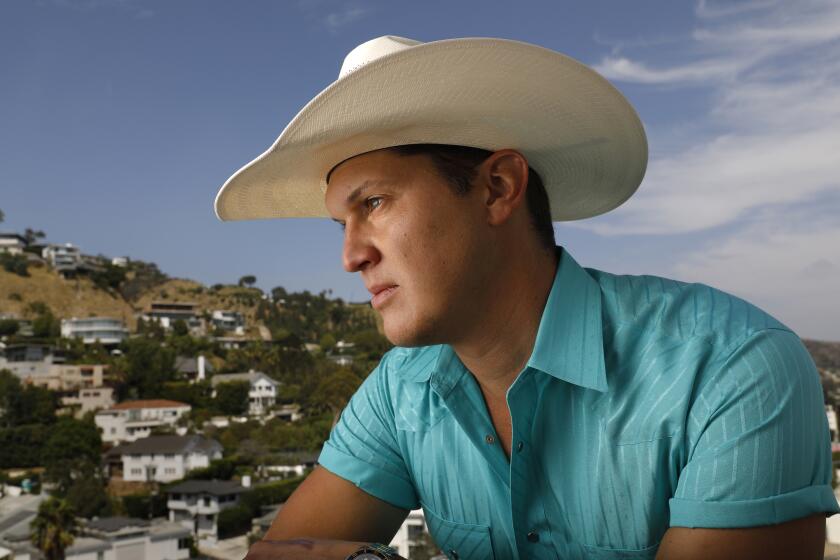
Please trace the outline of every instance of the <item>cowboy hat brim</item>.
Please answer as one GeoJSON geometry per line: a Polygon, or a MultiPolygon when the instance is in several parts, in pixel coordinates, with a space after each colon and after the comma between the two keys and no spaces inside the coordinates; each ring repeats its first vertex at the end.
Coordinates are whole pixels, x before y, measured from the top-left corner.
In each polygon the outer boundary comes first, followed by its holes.
{"type": "Polygon", "coordinates": [[[230,177],[217,194],[214,211],[221,220],[236,220],[297,217],[328,217],[324,201],[327,174],[334,166],[350,157],[382,148],[421,143],[462,145],[492,150],[511,148],[519,150],[541,177],[549,197],[554,222],[593,217],[618,207],[638,189],[647,165],[647,143],[643,126],[631,105],[607,80],[586,66],[560,53],[526,43],[492,38],[466,38],[423,43],[373,60],[334,82],[310,101],[293,119],[269,149],[230,177]]]}

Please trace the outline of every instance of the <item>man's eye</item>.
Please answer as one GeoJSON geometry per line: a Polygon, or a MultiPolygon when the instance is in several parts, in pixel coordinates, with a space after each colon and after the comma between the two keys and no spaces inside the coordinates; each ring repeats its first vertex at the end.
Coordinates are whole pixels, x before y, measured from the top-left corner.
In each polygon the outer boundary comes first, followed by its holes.
{"type": "Polygon", "coordinates": [[[382,197],[371,197],[365,200],[367,208],[369,211],[373,210],[379,206],[382,202],[382,197]]]}

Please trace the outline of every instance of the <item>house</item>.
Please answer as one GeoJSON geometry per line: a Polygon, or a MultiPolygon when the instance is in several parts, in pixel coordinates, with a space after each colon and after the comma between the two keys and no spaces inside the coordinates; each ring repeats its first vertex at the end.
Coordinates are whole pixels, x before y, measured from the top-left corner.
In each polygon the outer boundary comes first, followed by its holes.
{"type": "Polygon", "coordinates": [[[185,356],[177,356],[175,362],[175,370],[179,373],[181,377],[189,379],[193,382],[205,381],[208,373],[213,373],[214,369],[212,363],[208,362],[202,354],[194,358],[185,356]]]}
{"type": "MultiPolygon", "coordinates": [[[[192,539],[190,531],[178,524],[165,520],[155,520],[151,521],[120,517],[110,517],[80,523],[80,531],[72,545],[65,550],[65,560],[96,560],[159,559],[180,560],[189,558],[189,550],[192,539]]],[[[44,556],[30,543],[30,525],[37,514],[38,506],[42,500],[47,498],[46,494],[37,496],[23,496],[3,499],[0,503],[0,557],[4,560],[36,560],[44,556]],[[14,503],[5,504],[12,499],[14,503]]]]}
{"type": "Polygon", "coordinates": [[[102,439],[103,443],[131,442],[151,435],[152,429],[163,426],[174,426],[181,417],[190,412],[191,406],[185,403],[167,400],[148,400],[126,401],[100,411],[95,416],[95,423],[102,431],[102,439]]]}
{"type": "Polygon", "coordinates": [[[213,310],[211,317],[211,321],[214,327],[215,328],[226,331],[232,331],[238,335],[244,335],[244,329],[245,323],[243,315],[237,311],[213,310]]]}
{"type": "Polygon", "coordinates": [[[286,421],[295,422],[303,418],[303,414],[301,411],[301,406],[298,404],[287,404],[279,407],[274,413],[274,417],[286,421]]]}
{"type": "Polygon", "coordinates": [[[261,339],[241,337],[231,336],[223,336],[221,337],[213,337],[213,341],[219,344],[219,346],[225,349],[240,349],[245,347],[250,344],[261,343],[261,339]]]}
{"type": "Polygon", "coordinates": [[[290,453],[282,453],[273,455],[283,464],[276,464],[272,465],[262,464],[258,466],[258,470],[262,475],[266,475],[273,480],[279,478],[288,478],[294,476],[303,476],[307,471],[315,467],[320,453],[296,452],[290,453]]]}
{"type": "Polygon", "coordinates": [[[62,397],[62,405],[67,409],[73,410],[74,414],[77,418],[81,418],[87,412],[110,408],[115,404],[114,388],[109,387],[98,387],[94,388],[86,388],[80,389],[74,394],[62,397]]]}
{"type": "Polygon", "coordinates": [[[331,361],[337,365],[344,367],[348,367],[352,365],[354,360],[352,355],[340,354],[327,355],[327,359],[331,361]]]}
{"type": "Polygon", "coordinates": [[[0,253],[6,253],[12,255],[19,255],[23,253],[27,246],[27,239],[20,235],[15,233],[0,233],[0,253]]]}
{"type": "Polygon", "coordinates": [[[246,373],[218,374],[211,377],[211,384],[214,389],[213,396],[216,397],[216,389],[220,384],[234,382],[250,382],[250,387],[248,396],[249,400],[249,415],[261,415],[267,413],[274,405],[276,401],[277,389],[280,383],[272,379],[262,372],[257,372],[252,370],[246,373]]]}
{"type": "Polygon", "coordinates": [[[433,541],[429,535],[425,520],[424,513],[422,509],[410,511],[410,512],[392,539],[390,545],[393,548],[397,550],[399,555],[406,558],[418,557],[414,551],[417,548],[425,548],[426,543],[432,543],[433,541]]]}
{"type": "Polygon", "coordinates": [[[117,318],[101,317],[77,318],[61,319],[61,336],[65,338],[80,338],[84,344],[91,344],[98,342],[106,346],[114,346],[120,344],[128,335],[128,330],[123,322],[117,318]]]}
{"type": "Polygon", "coordinates": [[[239,496],[247,490],[237,482],[231,481],[207,480],[188,480],[167,489],[168,498],[169,520],[186,528],[199,540],[214,542],[218,539],[218,528],[217,523],[219,512],[225,509],[235,506],[239,503],[239,496]]]}
{"type": "Polygon", "coordinates": [[[72,274],[77,271],[82,260],[79,248],[69,243],[63,245],[57,244],[47,244],[42,250],[42,257],[58,272],[64,274],[72,274]]]}
{"type": "Polygon", "coordinates": [[[109,478],[120,478],[125,481],[166,483],[182,479],[192,470],[208,467],[211,461],[222,458],[223,447],[217,441],[198,435],[162,435],[148,437],[114,447],[105,454],[105,462],[109,478]]]}
{"type": "Polygon", "coordinates": [[[82,534],[66,552],[66,560],[103,558],[103,560],[141,559],[148,558],[175,560],[188,559],[190,555],[191,533],[180,525],[168,521],[158,520],[151,521],[122,517],[109,517],[90,521],[82,528],[82,534]]]}
{"type": "Polygon", "coordinates": [[[64,353],[53,346],[42,344],[16,344],[6,346],[3,352],[5,359],[9,362],[26,362],[47,361],[50,363],[65,363],[64,353]]]}
{"type": "Polygon", "coordinates": [[[90,365],[76,365],[56,364],[49,361],[38,361],[34,362],[24,361],[4,363],[0,359],[0,368],[6,368],[20,379],[22,383],[45,388],[55,391],[75,391],[80,389],[101,387],[107,377],[107,365],[94,364],[90,365]]]}
{"type": "Polygon", "coordinates": [[[184,322],[189,329],[200,329],[202,326],[202,322],[197,316],[197,304],[190,302],[166,302],[156,301],[150,303],[149,307],[142,316],[142,320],[158,322],[165,330],[170,330],[176,321],[180,320],[184,322]]]}
{"type": "Polygon", "coordinates": [[[115,257],[111,259],[111,264],[112,266],[124,268],[128,266],[130,259],[127,257],[115,257]]]}

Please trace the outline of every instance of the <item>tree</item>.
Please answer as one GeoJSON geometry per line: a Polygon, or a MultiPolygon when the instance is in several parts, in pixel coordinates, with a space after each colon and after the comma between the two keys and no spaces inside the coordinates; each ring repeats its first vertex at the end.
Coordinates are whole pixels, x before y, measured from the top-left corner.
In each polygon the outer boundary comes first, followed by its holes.
{"type": "Polygon", "coordinates": [[[336,344],[335,338],[331,333],[326,333],[321,337],[319,345],[323,351],[331,350],[336,344]]]}
{"type": "Polygon", "coordinates": [[[248,399],[248,395],[250,388],[250,383],[246,381],[235,381],[233,382],[222,383],[217,386],[215,402],[216,407],[222,414],[232,416],[241,415],[247,412],[249,403],[248,399]]]}
{"type": "Polygon", "coordinates": [[[189,333],[189,329],[186,323],[183,319],[178,319],[174,321],[172,326],[173,334],[180,337],[187,336],[189,333]]]}
{"type": "Polygon", "coordinates": [[[4,214],[1,209],[0,212],[0,223],[4,221],[4,214]]]}
{"type": "Polygon", "coordinates": [[[49,498],[40,504],[38,513],[31,525],[30,537],[32,544],[42,551],[47,560],[65,560],[65,551],[73,542],[78,529],[73,509],[66,501],[53,498],[49,498]]]}
{"type": "Polygon", "coordinates": [[[361,384],[361,379],[348,370],[344,369],[340,369],[321,381],[312,396],[310,401],[313,407],[317,409],[330,411],[333,415],[333,424],[337,423],[339,417],[342,410],[361,384]]]}
{"type": "Polygon", "coordinates": [[[241,287],[252,287],[256,282],[256,277],[253,275],[246,275],[239,278],[238,285],[241,287]]]}
{"type": "Polygon", "coordinates": [[[175,353],[172,348],[162,346],[155,340],[143,337],[138,337],[125,340],[122,347],[124,354],[117,362],[117,370],[125,373],[125,384],[120,387],[120,396],[121,400],[127,397],[136,398],[151,398],[160,397],[166,382],[175,380],[175,353]]]}
{"type": "Polygon", "coordinates": [[[13,335],[18,332],[19,328],[19,322],[13,319],[0,319],[0,336],[9,336],[13,335]]]}
{"type": "Polygon", "coordinates": [[[26,241],[26,245],[31,245],[40,239],[44,239],[46,235],[43,230],[34,230],[30,228],[26,228],[23,236],[26,241]]]}
{"type": "Polygon", "coordinates": [[[81,517],[90,519],[96,516],[111,515],[111,504],[105,489],[104,483],[97,468],[95,472],[91,472],[73,481],[67,491],[66,499],[77,515],[81,517]]]}
{"type": "Polygon", "coordinates": [[[44,388],[32,386],[23,386],[18,378],[8,370],[0,370],[0,408],[3,412],[0,418],[0,427],[14,427],[32,424],[40,424],[47,425],[54,423],[57,398],[55,393],[44,388]]]}
{"type": "Polygon", "coordinates": [[[98,429],[92,421],[87,422],[68,417],[62,417],[57,423],[44,447],[42,458],[45,468],[45,478],[56,484],[59,495],[65,495],[74,483],[81,478],[91,476],[97,469],[100,462],[101,445],[101,438],[98,429]]]}

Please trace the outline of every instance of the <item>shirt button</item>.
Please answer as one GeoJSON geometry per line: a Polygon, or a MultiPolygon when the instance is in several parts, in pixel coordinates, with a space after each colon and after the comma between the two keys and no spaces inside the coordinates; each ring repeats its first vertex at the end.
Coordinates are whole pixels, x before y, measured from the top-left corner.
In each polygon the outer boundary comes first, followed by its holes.
{"type": "Polygon", "coordinates": [[[459,556],[457,552],[454,550],[450,550],[449,553],[451,560],[459,560],[459,556]]]}
{"type": "Polygon", "coordinates": [[[539,540],[539,534],[535,532],[532,531],[527,534],[527,540],[532,543],[537,543],[539,540]]]}
{"type": "Polygon", "coordinates": [[[495,439],[493,435],[488,434],[485,438],[486,443],[491,444],[495,443],[495,439]]]}
{"type": "Polygon", "coordinates": [[[518,452],[520,452],[522,451],[524,447],[524,444],[521,440],[519,443],[518,441],[516,448],[518,452]]]}

